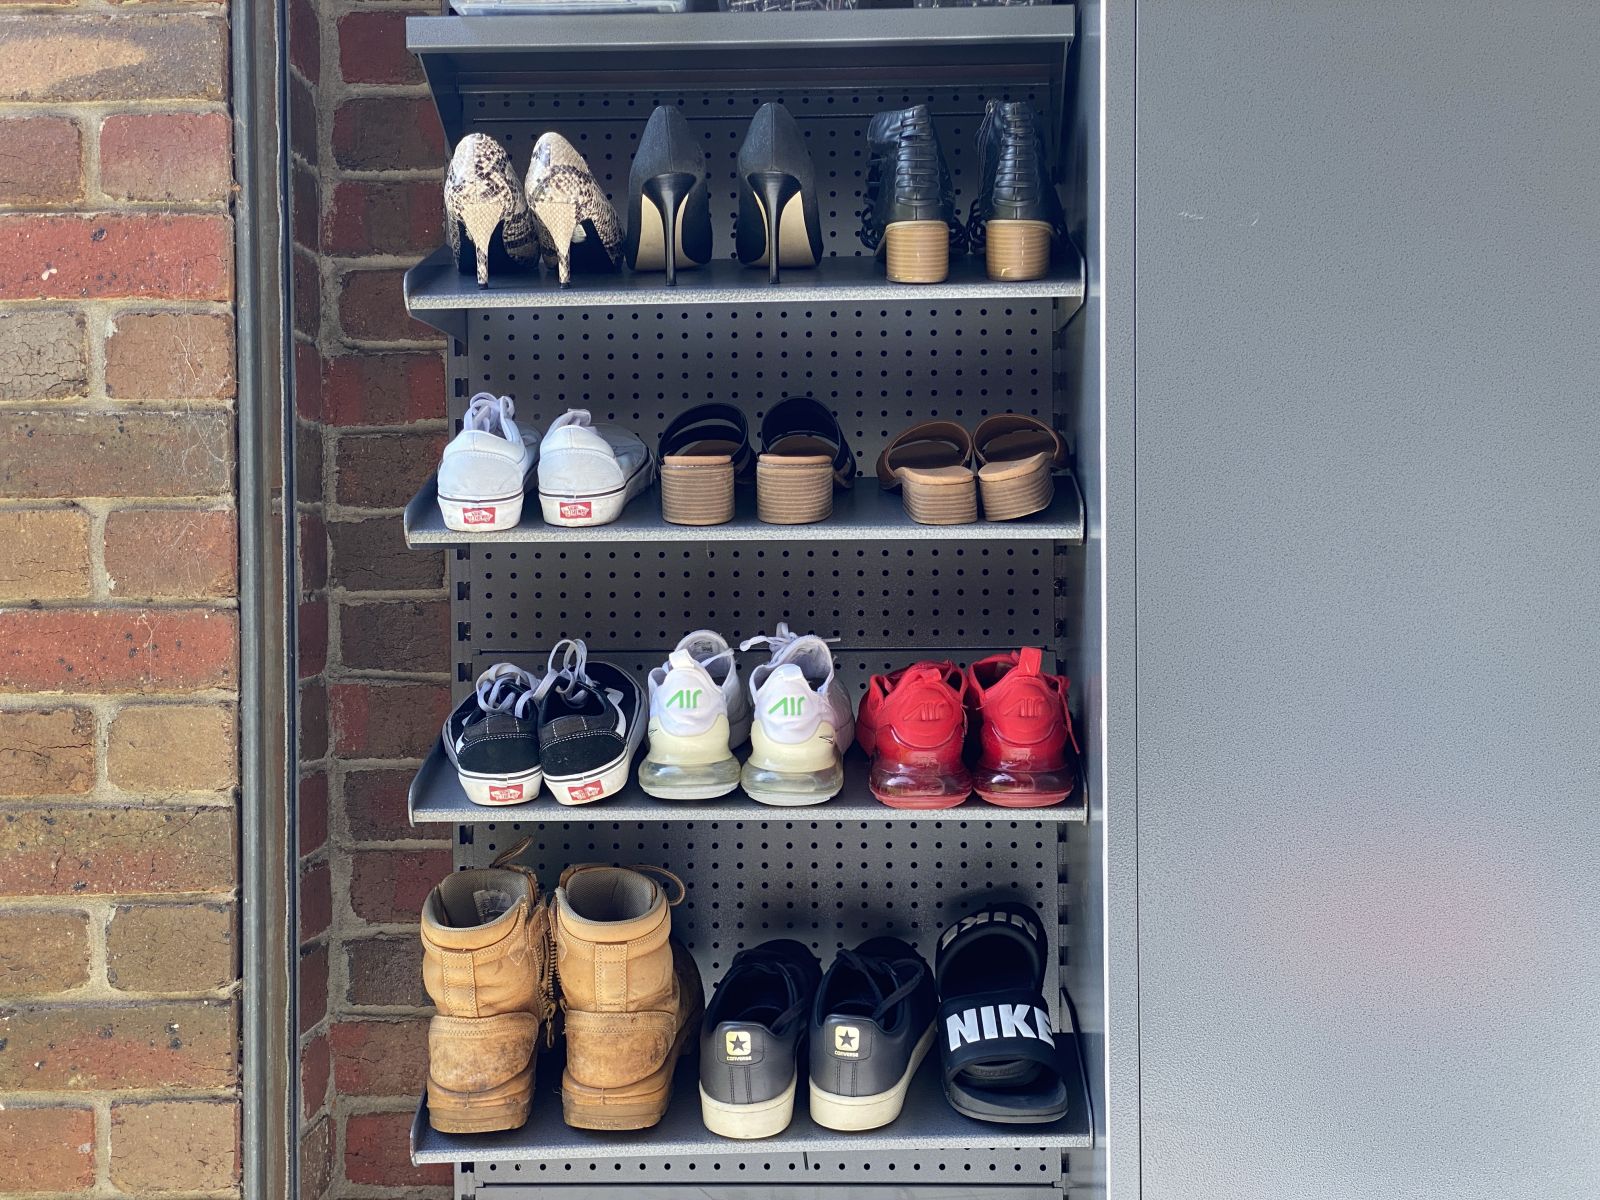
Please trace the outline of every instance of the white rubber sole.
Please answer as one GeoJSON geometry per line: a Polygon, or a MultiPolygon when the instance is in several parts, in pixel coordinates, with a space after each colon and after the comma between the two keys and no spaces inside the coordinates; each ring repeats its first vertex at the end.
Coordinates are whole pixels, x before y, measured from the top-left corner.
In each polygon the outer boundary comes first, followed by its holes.
{"type": "Polygon", "coordinates": [[[709,1097],[701,1085],[700,1090],[703,1123],[708,1131],[727,1138],[749,1140],[774,1136],[788,1127],[792,1119],[797,1086],[797,1075],[779,1096],[764,1102],[745,1104],[722,1102],[709,1097]]]}
{"type": "Polygon", "coordinates": [[[914,1047],[907,1070],[893,1087],[881,1093],[859,1097],[836,1095],[819,1089],[814,1082],[810,1083],[810,1116],[818,1125],[838,1131],[855,1132],[879,1128],[892,1122],[901,1112],[910,1083],[933,1044],[937,1024],[931,1024],[914,1047]]]}
{"type": "Polygon", "coordinates": [[[631,477],[618,487],[595,493],[552,493],[540,488],[539,497],[543,519],[549,524],[564,527],[587,527],[608,524],[618,519],[630,501],[648,487],[652,478],[651,464],[648,458],[631,477]]]}
{"type": "Polygon", "coordinates": [[[544,781],[552,796],[562,805],[573,806],[592,803],[617,794],[627,786],[634,746],[627,754],[598,773],[559,777],[545,774],[544,781]]]}
{"type": "Polygon", "coordinates": [[[487,775],[465,772],[457,768],[458,779],[467,797],[473,804],[490,807],[519,804],[537,798],[543,777],[542,769],[536,767],[530,772],[507,775],[487,775]]]}
{"type": "Polygon", "coordinates": [[[524,505],[524,494],[519,492],[513,496],[478,499],[468,499],[438,496],[438,503],[446,529],[459,532],[480,532],[509,530],[516,527],[520,522],[524,505]]]}

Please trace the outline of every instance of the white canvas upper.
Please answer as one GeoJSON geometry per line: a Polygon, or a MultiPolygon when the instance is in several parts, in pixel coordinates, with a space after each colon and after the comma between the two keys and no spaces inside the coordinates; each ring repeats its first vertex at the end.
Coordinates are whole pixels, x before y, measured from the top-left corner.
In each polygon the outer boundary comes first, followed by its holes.
{"type": "Polygon", "coordinates": [[[692,736],[709,731],[719,716],[727,716],[731,746],[737,746],[747,738],[751,719],[750,705],[742,687],[730,644],[716,632],[704,630],[686,635],[669,656],[668,663],[652,670],[648,678],[651,725],[676,736],[692,736]]]}
{"type": "Polygon", "coordinates": [[[631,431],[609,424],[594,425],[588,410],[570,410],[552,423],[540,446],[539,491],[553,495],[582,496],[604,493],[619,488],[649,462],[649,453],[643,441],[631,431]]]}
{"type": "Polygon", "coordinates": [[[751,671],[750,688],[754,718],[771,741],[793,745],[813,737],[824,720],[832,726],[838,747],[850,746],[854,736],[854,709],[835,675],[832,652],[825,639],[816,635],[795,635],[781,622],[774,636],[751,638],[741,645],[742,650],[764,642],[772,648],[772,659],[751,671]]]}
{"type": "Polygon", "coordinates": [[[515,404],[509,396],[496,397],[486,392],[473,396],[464,419],[461,432],[444,448],[438,473],[438,494],[445,499],[466,502],[504,500],[521,496],[537,458],[538,429],[523,432],[514,420],[515,404]]]}

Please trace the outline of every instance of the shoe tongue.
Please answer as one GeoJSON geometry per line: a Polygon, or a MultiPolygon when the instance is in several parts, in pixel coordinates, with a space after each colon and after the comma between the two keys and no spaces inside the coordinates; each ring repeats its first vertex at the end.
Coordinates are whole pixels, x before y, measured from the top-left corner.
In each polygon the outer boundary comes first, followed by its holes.
{"type": "Polygon", "coordinates": [[[701,630],[686,635],[678,645],[677,650],[691,655],[695,660],[703,662],[707,659],[727,652],[730,648],[726,640],[713,631],[701,630]]]}
{"type": "Polygon", "coordinates": [[[592,427],[592,422],[590,411],[582,409],[572,409],[554,420],[550,427],[552,431],[556,429],[570,426],[575,427],[592,427]]]}
{"type": "Polygon", "coordinates": [[[945,678],[945,669],[933,664],[917,664],[907,669],[901,680],[902,683],[928,683],[943,682],[945,678]]]}

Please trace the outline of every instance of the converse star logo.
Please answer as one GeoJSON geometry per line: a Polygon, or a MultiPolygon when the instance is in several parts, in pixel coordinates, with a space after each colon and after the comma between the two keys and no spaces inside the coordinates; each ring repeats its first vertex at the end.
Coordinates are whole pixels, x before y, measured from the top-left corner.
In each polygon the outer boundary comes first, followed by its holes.
{"type": "Polygon", "coordinates": [[[746,1031],[738,1030],[732,1030],[725,1033],[725,1058],[729,1061],[749,1061],[752,1056],[752,1044],[750,1036],[746,1031]]]}
{"type": "Polygon", "coordinates": [[[859,1057],[860,1047],[860,1032],[858,1027],[844,1026],[836,1026],[834,1034],[834,1052],[836,1056],[853,1058],[859,1057]]]}

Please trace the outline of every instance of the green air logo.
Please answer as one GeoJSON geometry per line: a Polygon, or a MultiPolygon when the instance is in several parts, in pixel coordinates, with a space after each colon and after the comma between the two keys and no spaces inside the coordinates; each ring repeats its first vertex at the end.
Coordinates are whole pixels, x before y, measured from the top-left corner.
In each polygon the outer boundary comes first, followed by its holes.
{"type": "Polygon", "coordinates": [[[805,698],[796,696],[778,698],[769,708],[769,715],[794,718],[801,717],[805,698]]]}
{"type": "Polygon", "coordinates": [[[695,688],[681,688],[670,696],[666,703],[667,708],[693,709],[698,708],[703,689],[695,688]]]}

